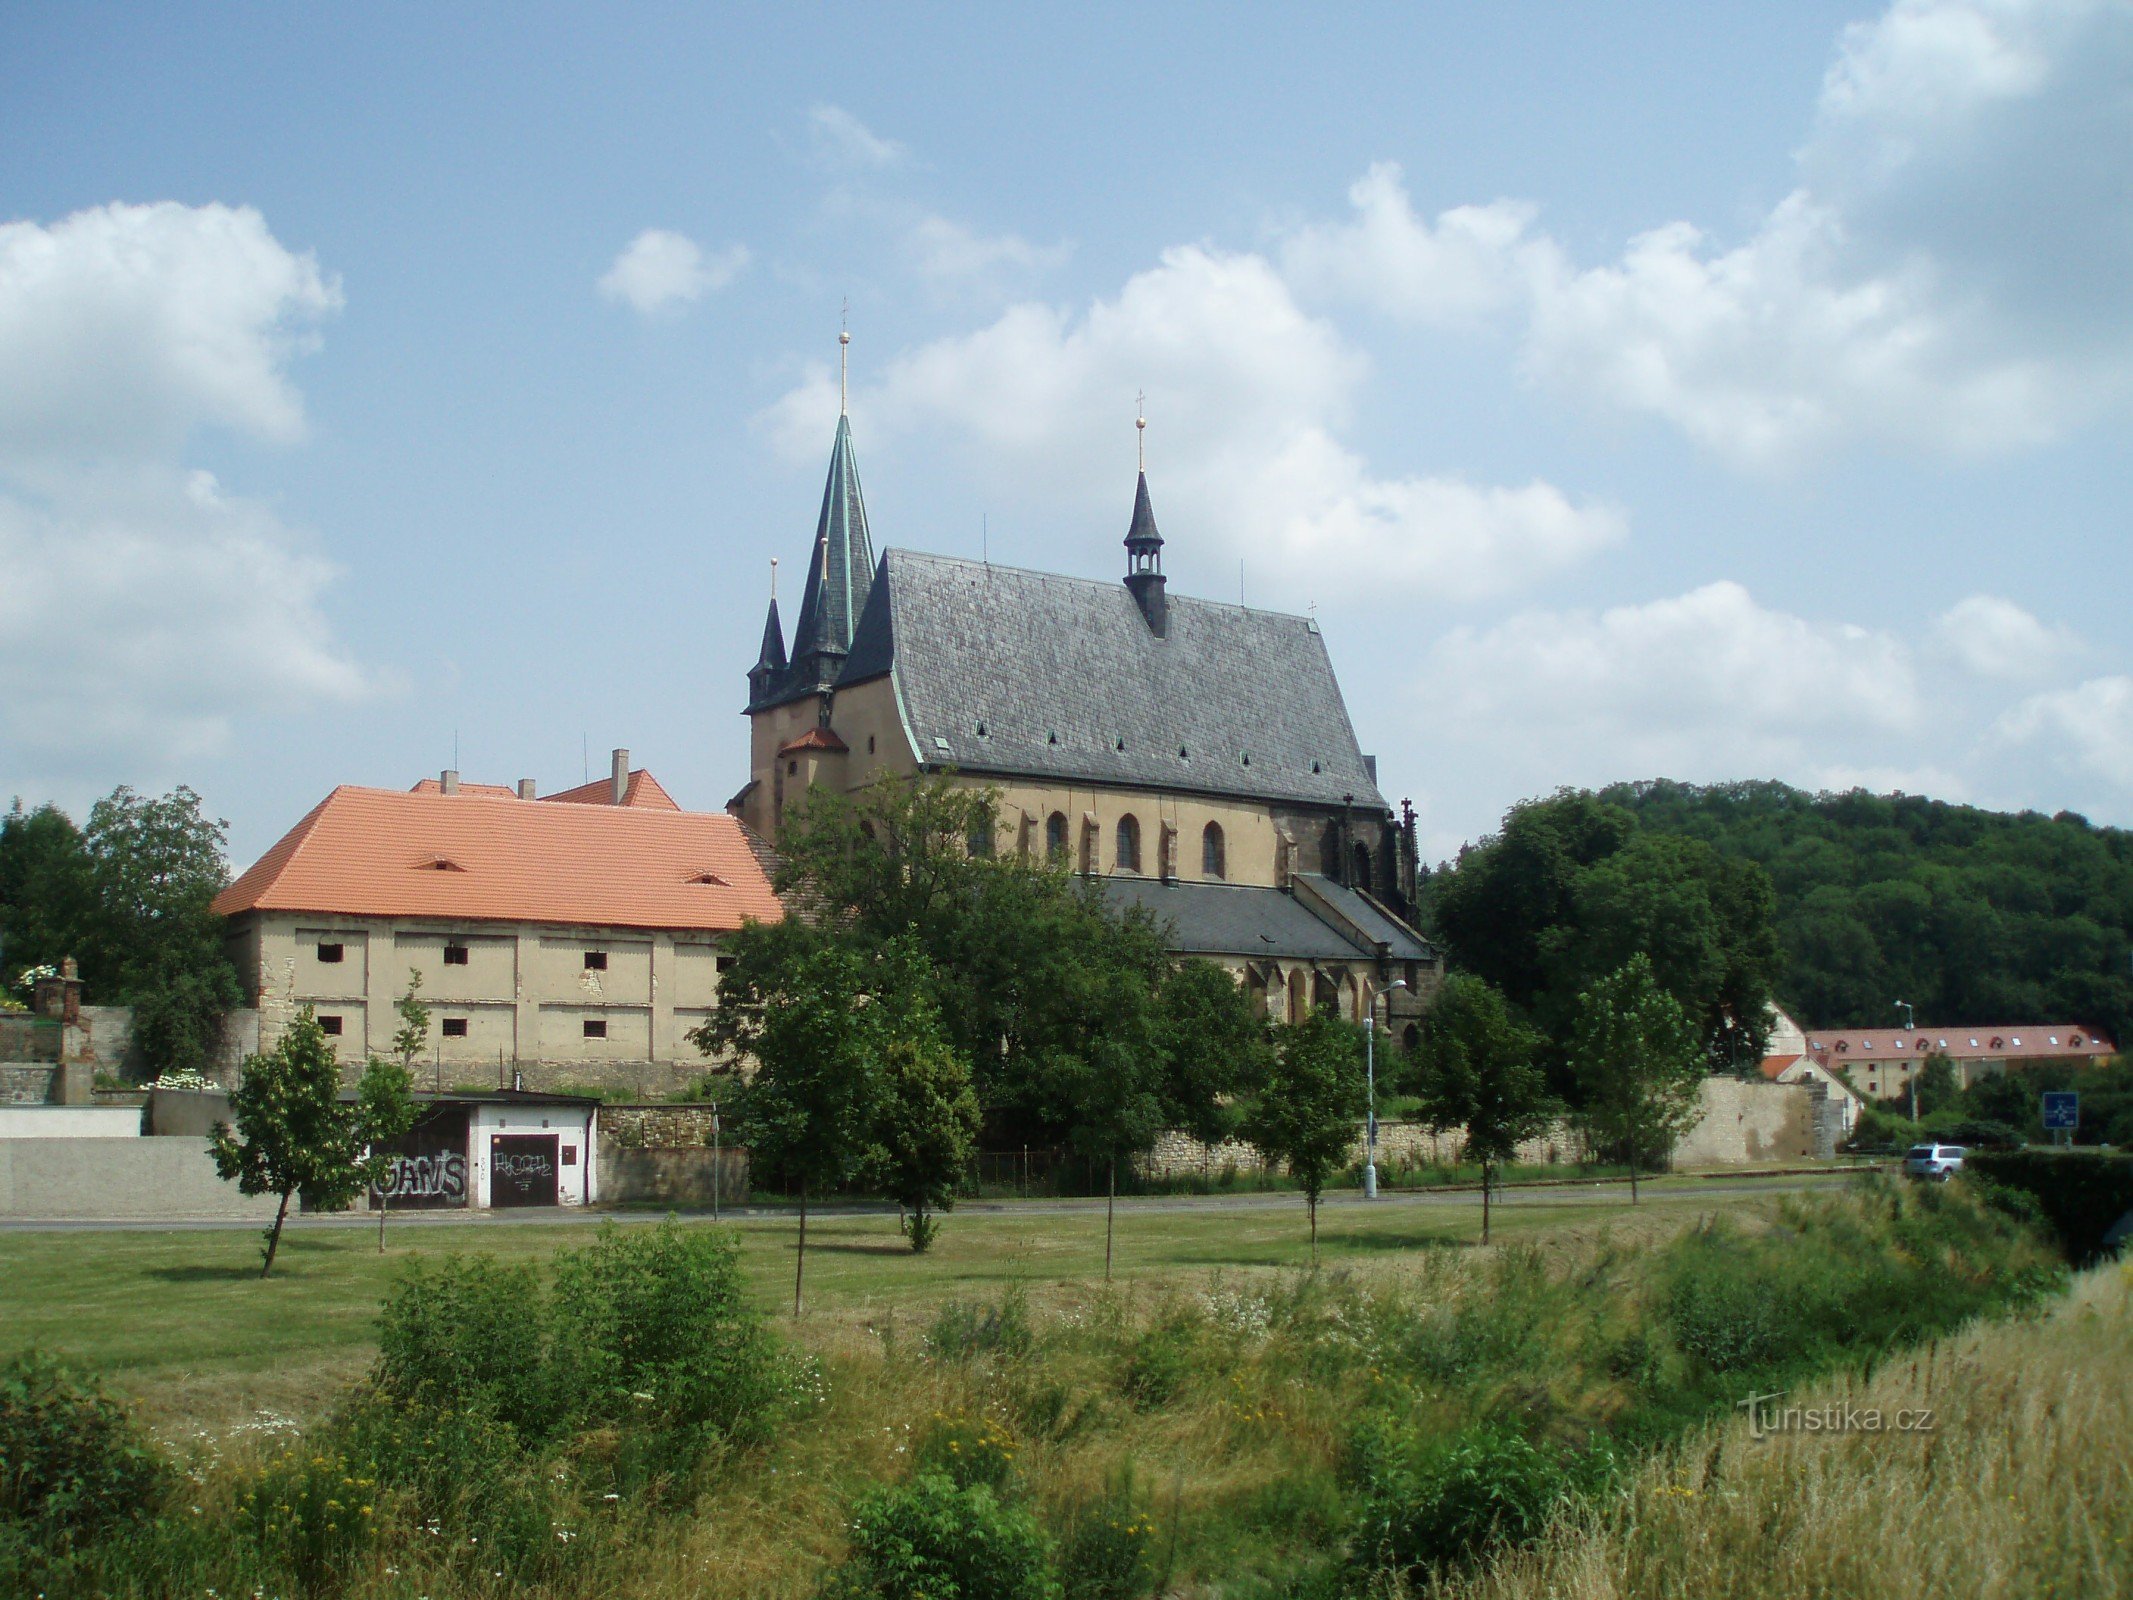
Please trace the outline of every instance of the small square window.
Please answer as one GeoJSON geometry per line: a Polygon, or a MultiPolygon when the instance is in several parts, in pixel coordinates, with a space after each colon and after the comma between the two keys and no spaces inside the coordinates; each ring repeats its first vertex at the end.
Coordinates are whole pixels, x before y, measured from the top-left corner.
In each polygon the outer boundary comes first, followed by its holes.
{"type": "Polygon", "coordinates": [[[715,958],[715,969],[718,974],[722,975],[732,971],[737,961],[737,957],[730,955],[720,955],[715,958]]]}
{"type": "Polygon", "coordinates": [[[465,945],[447,944],[443,950],[443,964],[466,966],[469,960],[469,950],[465,945]]]}
{"type": "Polygon", "coordinates": [[[607,1035],[607,1022],[603,1019],[585,1019],[582,1024],[583,1037],[589,1039],[605,1039],[607,1035]]]}
{"type": "Polygon", "coordinates": [[[608,952],[588,950],[583,953],[583,969],[590,971],[605,971],[608,967],[608,952]]]}
{"type": "Polygon", "coordinates": [[[567,1167],[577,1165],[578,1152],[576,1146],[563,1146],[560,1152],[561,1165],[567,1167]]]}
{"type": "Polygon", "coordinates": [[[464,1038],[468,1036],[468,1019],[463,1017],[441,1019],[441,1036],[448,1038],[464,1038]]]}
{"type": "Polygon", "coordinates": [[[324,964],[338,964],[344,962],[344,945],[338,942],[330,943],[321,943],[317,947],[317,959],[324,964]]]}
{"type": "Polygon", "coordinates": [[[337,1037],[343,1035],[343,1018],[338,1015],[327,1015],[316,1018],[323,1034],[337,1037]]]}

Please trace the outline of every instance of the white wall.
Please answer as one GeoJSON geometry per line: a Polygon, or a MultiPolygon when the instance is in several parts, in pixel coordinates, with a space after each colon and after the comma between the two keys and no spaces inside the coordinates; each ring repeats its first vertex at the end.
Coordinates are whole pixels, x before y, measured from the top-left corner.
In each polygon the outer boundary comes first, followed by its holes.
{"type": "Polygon", "coordinates": [[[0,1105],[0,1139],[100,1139],[138,1137],[141,1131],[142,1112],[140,1107],[0,1105]]]}
{"type": "Polygon", "coordinates": [[[492,1205],[489,1154],[493,1134],[555,1134],[558,1139],[558,1200],[562,1206],[579,1206],[598,1200],[599,1194],[595,1165],[594,1110],[560,1105],[523,1107],[488,1104],[474,1106],[470,1124],[470,1162],[473,1206],[486,1209],[492,1205]]]}

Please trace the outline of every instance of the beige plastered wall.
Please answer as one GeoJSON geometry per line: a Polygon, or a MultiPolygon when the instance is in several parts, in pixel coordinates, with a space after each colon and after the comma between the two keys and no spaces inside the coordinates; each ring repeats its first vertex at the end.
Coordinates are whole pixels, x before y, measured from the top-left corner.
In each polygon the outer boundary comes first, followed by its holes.
{"type": "Polygon", "coordinates": [[[706,1060],[684,1036],[708,1017],[718,1002],[718,933],[432,919],[364,918],[277,912],[244,917],[232,944],[259,1004],[261,1049],[270,1049],[304,1004],[341,1022],[335,1045],[344,1064],[389,1052],[399,1021],[394,1005],[417,970],[432,1020],[421,1062],[441,1068],[447,1082],[490,1082],[517,1063],[584,1068],[590,1081],[605,1078],[599,1068],[631,1063],[670,1063],[678,1071],[702,1071],[706,1060]],[[585,1037],[586,1020],[606,1023],[606,1038],[585,1037]],[[465,949],[465,963],[445,964],[446,946],[465,949]],[[464,1036],[445,1036],[446,1020],[464,1020],[464,1036]],[[321,960],[321,945],[340,945],[340,961],[321,960]],[[605,969],[586,965],[588,951],[605,957],[605,969]]]}

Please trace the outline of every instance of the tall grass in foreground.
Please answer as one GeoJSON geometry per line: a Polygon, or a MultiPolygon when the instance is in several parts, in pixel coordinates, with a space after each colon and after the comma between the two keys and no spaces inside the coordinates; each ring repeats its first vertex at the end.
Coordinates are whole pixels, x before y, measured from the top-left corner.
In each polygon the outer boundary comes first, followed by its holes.
{"type": "Polygon", "coordinates": [[[1671,1600],[1683,1596],[1725,1596],[1732,1600],[1949,1600],[2118,1600],[2133,1593],[2133,1265],[2096,1268],[2044,1317],[1980,1326],[1861,1375],[1830,1380],[1787,1397],[1785,1405],[1879,1413],[1931,1411],[1931,1431],[1753,1434],[1745,1418],[1701,1432],[1650,1460],[1621,1494],[1595,1512],[1563,1519],[1536,1549],[1503,1559],[1487,1574],[1430,1588],[1440,1600],[1671,1600]]]}

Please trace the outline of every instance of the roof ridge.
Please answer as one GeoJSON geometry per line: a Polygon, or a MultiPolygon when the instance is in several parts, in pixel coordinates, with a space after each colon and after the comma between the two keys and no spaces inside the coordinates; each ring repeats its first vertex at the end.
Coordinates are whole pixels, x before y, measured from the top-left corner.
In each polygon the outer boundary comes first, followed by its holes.
{"type": "MultiPolygon", "coordinates": [[[[1114,590],[1131,598],[1130,593],[1119,580],[1088,577],[898,546],[884,547],[882,559],[897,556],[940,564],[983,569],[1109,592],[1114,590]]],[[[1189,595],[1173,594],[1167,595],[1167,603],[1173,608],[1181,604],[1207,610],[1292,620],[1309,624],[1317,620],[1307,614],[1189,595]]]]}

